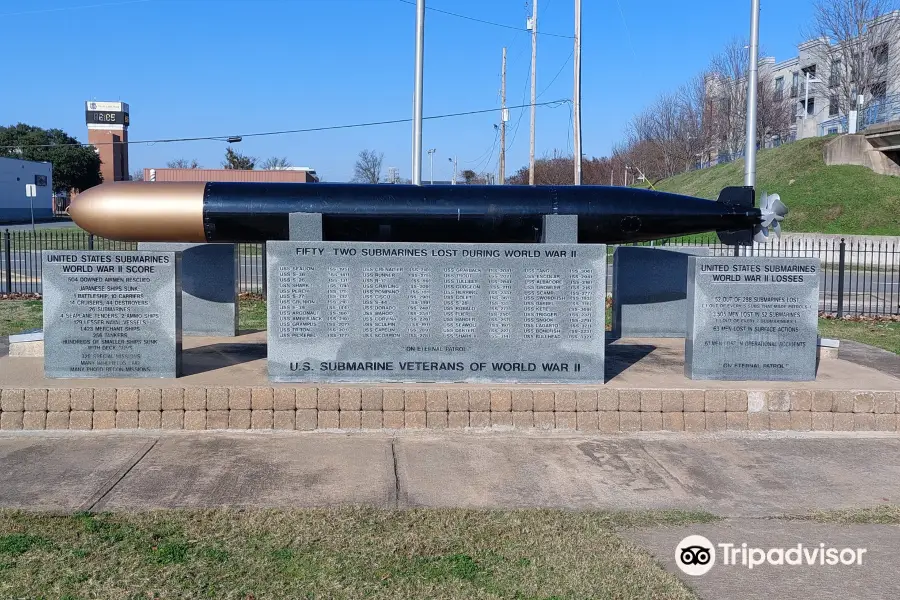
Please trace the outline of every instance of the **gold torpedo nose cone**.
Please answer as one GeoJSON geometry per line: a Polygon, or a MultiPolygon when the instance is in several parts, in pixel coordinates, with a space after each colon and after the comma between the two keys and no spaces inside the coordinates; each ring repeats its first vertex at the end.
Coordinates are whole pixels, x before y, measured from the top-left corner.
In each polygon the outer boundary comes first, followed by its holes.
{"type": "Polygon", "coordinates": [[[115,182],[96,186],[78,194],[69,205],[68,213],[79,227],[98,236],[118,241],[206,242],[203,221],[203,200],[205,183],[199,182],[174,183],[162,182],[115,182]]]}

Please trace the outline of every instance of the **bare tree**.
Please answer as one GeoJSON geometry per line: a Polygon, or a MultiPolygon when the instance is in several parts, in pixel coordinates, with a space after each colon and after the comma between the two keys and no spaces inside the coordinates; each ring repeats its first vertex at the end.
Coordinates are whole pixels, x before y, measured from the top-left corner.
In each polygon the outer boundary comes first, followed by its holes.
{"type": "MultiPolygon", "coordinates": [[[[749,43],[736,39],[731,41],[721,53],[712,59],[710,73],[705,76],[706,93],[704,135],[708,140],[711,156],[723,151],[733,156],[740,156],[746,148],[746,120],[748,87],[749,43]]],[[[777,93],[771,69],[762,64],[758,74],[757,129],[756,145],[764,148],[768,141],[775,138],[784,138],[789,135],[796,106],[786,97],[783,90],[777,93]]]]}
{"type": "Polygon", "coordinates": [[[890,56],[898,50],[896,43],[900,35],[900,16],[892,10],[896,7],[896,0],[815,0],[812,24],[806,34],[815,43],[809,53],[818,61],[818,78],[823,82],[817,85],[828,91],[822,95],[836,97],[839,112],[846,115],[857,106],[857,95],[864,95],[866,106],[887,96],[888,86],[900,76],[900,60],[890,56]]]}
{"type": "Polygon", "coordinates": [[[380,181],[384,154],[369,150],[362,150],[359,154],[354,167],[354,182],[376,184],[380,181]]]}
{"type": "Polygon", "coordinates": [[[733,39],[722,52],[711,59],[710,74],[707,78],[707,93],[712,101],[709,114],[718,146],[731,155],[739,155],[746,146],[746,117],[748,86],[749,46],[740,39],[733,39]]]}
{"type": "Polygon", "coordinates": [[[144,181],[144,173],[143,169],[135,169],[132,173],[130,179],[133,181],[144,181]]]}
{"type": "Polygon", "coordinates": [[[682,159],[689,168],[708,157],[714,145],[714,125],[707,117],[709,102],[706,85],[708,73],[704,72],[693,77],[679,89],[678,96],[681,107],[681,113],[683,137],[682,141],[684,153],[682,159]]]}
{"type": "Polygon", "coordinates": [[[709,132],[705,119],[704,105],[706,97],[704,78],[698,78],[684,85],[675,93],[662,95],[649,107],[637,115],[629,126],[627,147],[620,153],[625,166],[635,166],[639,162],[647,173],[660,178],[667,177],[691,169],[696,161],[711,144],[709,132]]]}
{"type": "Polygon", "coordinates": [[[199,162],[195,159],[188,160],[183,158],[172,160],[167,162],[167,168],[194,169],[199,169],[200,167],[199,162]]]}
{"type": "Polygon", "coordinates": [[[796,104],[784,95],[784,90],[776,90],[773,76],[770,70],[760,71],[758,83],[757,128],[757,142],[760,147],[765,147],[767,142],[776,138],[782,140],[789,137],[794,115],[796,110],[796,104]]]}
{"type": "Polygon", "coordinates": [[[262,163],[260,168],[263,170],[283,170],[292,166],[286,157],[270,157],[262,163]]]}

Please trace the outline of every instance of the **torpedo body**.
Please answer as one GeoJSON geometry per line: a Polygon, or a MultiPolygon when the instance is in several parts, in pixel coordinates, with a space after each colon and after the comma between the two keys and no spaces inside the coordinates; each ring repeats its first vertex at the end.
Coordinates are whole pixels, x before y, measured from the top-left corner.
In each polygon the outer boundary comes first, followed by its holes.
{"type": "Polygon", "coordinates": [[[539,242],[544,215],[578,215],[578,243],[622,243],[647,241],[713,231],[727,244],[749,244],[763,220],[762,212],[754,206],[754,189],[742,187],[725,188],[717,201],[640,189],[598,186],[428,186],[347,184],[119,182],[99,185],[77,195],[68,211],[77,225],[94,234],[114,240],[188,242],[255,242],[289,239],[289,214],[294,213],[319,213],[323,214],[323,239],[328,241],[445,242],[474,243],[539,242]]]}

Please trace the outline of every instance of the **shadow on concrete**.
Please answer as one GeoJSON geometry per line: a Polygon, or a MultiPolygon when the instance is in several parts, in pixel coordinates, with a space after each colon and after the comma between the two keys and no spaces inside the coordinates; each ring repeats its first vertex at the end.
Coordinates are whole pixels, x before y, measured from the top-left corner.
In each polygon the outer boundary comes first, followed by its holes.
{"type": "Polygon", "coordinates": [[[266,330],[264,329],[242,329],[238,331],[237,335],[240,336],[266,332],[266,330]]]}
{"type": "Polygon", "coordinates": [[[263,359],[267,357],[267,344],[262,343],[220,343],[183,350],[182,360],[183,364],[182,368],[183,372],[182,376],[189,376],[213,371],[231,366],[263,359]]]}
{"type": "Polygon", "coordinates": [[[839,358],[859,365],[869,367],[895,377],[900,376],[900,355],[875,347],[854,341],[840,340],[839,358]]]}
{"type": "Polygon", "coordinates": [[[652,354],[657,348],[656,346],[647,344],[626,344],[607,344],[605,358],[605,382],[608,383],[613,379],[652,354]]]}

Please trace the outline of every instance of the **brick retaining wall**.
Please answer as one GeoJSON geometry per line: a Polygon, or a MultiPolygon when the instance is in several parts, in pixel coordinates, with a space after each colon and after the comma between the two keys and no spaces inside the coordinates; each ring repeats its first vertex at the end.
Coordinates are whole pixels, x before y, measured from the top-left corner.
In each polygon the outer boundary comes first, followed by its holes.
{"type": "Polygon", "coordinates": [[[780,391],[717,390],[482,388],[276,387],[219,387],[147,388],[3,389],[0,393],[0,430],[100,430],[119,429],[208,430],[425,429],[502,428],[614,432],[760,430],[867,431],[898,431],[900,392],[798,390],[780,391]]]}

